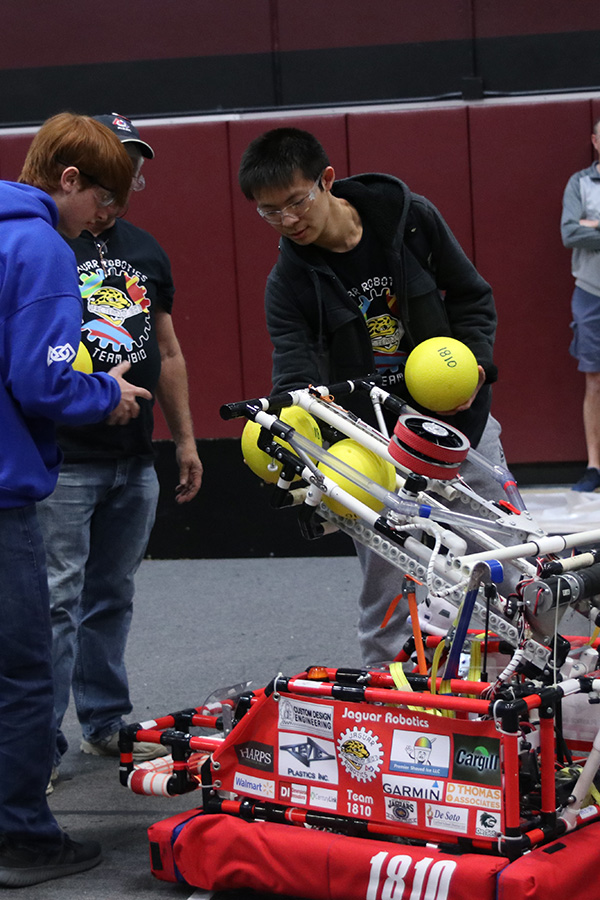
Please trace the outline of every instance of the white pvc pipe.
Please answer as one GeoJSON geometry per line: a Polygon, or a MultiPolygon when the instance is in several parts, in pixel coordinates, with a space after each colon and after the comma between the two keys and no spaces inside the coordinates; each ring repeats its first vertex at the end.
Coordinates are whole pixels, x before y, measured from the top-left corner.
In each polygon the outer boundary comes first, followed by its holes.
{"type": "Polygon", "coordinates": [[[591,531],[575,533],[567,535],[552,535],[522,544],[500,548],[496,550],[480,552],[457,558],[453,561],[453,566],[468,571],[478,562],[489,560],[508,560],[523,557],[543,555],[550,553],[558,553],[566,549],[583,544],[592,544],[600,541],[600,528],[591,531]]]}
{"type": "Polygon", "coordinates": [[[588,794],[596,773],[600,767],[600,729],[596,735],[593,742],[592,749],[578,778],[573,789],[572,800],[566,808],[561,813],[561,817],[567,824],[568,829],[571,830],[575,825],[583,802],[588,794]]]}

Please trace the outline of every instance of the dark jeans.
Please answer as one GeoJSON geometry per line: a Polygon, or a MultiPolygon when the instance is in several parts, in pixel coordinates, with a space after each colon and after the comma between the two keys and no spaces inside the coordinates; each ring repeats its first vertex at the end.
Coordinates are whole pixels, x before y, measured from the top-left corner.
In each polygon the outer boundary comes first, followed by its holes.
{"type": "Polygon", "coordinates": [[[42,840],[60,844],[62,840],[61,831],[48,806],[45,792],[51,772],[56,735],[54,710],[50,616],[44,547],[34,505],[16,509],[0,509],[0,833],[21,841],[42,840]]]}

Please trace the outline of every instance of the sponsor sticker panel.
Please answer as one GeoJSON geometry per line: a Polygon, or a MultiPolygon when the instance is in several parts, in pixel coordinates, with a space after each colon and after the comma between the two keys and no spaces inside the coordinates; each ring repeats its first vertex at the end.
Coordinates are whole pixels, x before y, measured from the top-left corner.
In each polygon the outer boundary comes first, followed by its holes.
{"type": "Polygon", "coordinates": [[[234,790],[241,794],[250,794],[265,799],[275,799],[275,781],[248,775],[245,773],[235,772],[234,779],[234,790]]]}
{"type": "Polygon", "coordinates": [[[446,721],[418,710],[372,704],[333,702],[328,698],[283,695],[277,703],[266,701],[246,734],[232,747],[230,790],[243,795],[367,821],[397,824],[401,835],[431,830],[432,841],[453,834],[496,841],[503,828],[503,798],[501,778],[501,740],[488,731],[479,734],[469,722],[446,721]]]}
{"type": "Polygon", "coordinates": [[[501,787],[500,742],[498,738],[481,737],[464,734],[455,734],[454,739],[454,744],[452,770],[451,776],[453,781],[464,782],[470,782],[499,787],[501,787]]]}
{"type": "Polygon", "coordinates": [[[250,768],[270,772],[274,772],[274,749],[272,745],[253,740],[250,740],[243,743],[235,745],[235,750],[239,763],[250,768]]]}
{"type": "Polygon", "coordinates": [[[279,775],[289,778],[333,784],[338,784],[338,767],[335,750],[335,744],[331,741],[294,732],[279,732],[279,752],[278,769],[279,775]]]}
{"type": "Polygon", "coordinates": [[[469,818],[469,810],[450,806],[427,803],[425,807],[425,824],[430,828],[434,828],[455,833],[466,834],[468,830],[469,818]]]}
{"type": "Polygon", "coordinates": [[[333,738],[334,732],[334,709],[332,705],[311,703],[307,701],[300,701],[287,697],[282,697],[278,705],[278,723],[281,730],[300,731],[306,734],[312,734],[320,736],[327,736],[333,738]]]}
{"type": "Polygon", "coordinates": [[[433,734],[424,734],[420,731],[405,730],[401,731],[395,730],[393,734],[390,762],[390,771],[399,772],[408,772],[417,774],[442,778],[447,778],[449,774],[450,764],[451,741],[449,735],[433,734]]]}

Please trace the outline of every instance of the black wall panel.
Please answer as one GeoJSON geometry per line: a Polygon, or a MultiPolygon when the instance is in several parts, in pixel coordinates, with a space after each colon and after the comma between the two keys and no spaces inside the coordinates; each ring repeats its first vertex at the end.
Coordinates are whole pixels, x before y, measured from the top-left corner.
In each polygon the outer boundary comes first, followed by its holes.
{"type": "MultiPolygon", "coordinates": [[[[514,34],[507,23],[507,34],[478,35],[476,19],[460,38],[455,28],[447,40],[386,40],[376,44],[366,44],[336,45],[291,47],[279,41],[278,19],[274,18],[258,52],[215,53],[166,57],[161,53],[152,58],[70,64],[33,66],[25,45],[20,67],[3,67],[0,59],[0,125],[36,124],[63,108],[83,113],[111,107],[133,117],[162,116],[397,101],[454,98],[475,99],[479,97],[572,90],[600,89],[600,3],[597,15],[590,19],[590,31],[548,31],[548,21],[545,33],[514,34]]],[[[417,4],[406,1],[397,6],[417,8],[417,4]]],[[[575,7],[588,0],[571,0],[575,7]]],[[[399,12],[398,33],[403,24],[399,12]]],[[[431,31],[438,38],[439,27],[431,31]]]]}

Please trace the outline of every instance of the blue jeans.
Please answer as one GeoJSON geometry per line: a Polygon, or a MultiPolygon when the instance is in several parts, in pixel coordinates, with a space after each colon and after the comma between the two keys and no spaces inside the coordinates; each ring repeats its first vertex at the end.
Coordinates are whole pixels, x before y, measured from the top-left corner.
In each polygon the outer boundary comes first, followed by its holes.
{"type": "Polygon", "coordinates": [[[69,702],[71,688],[84,739],[96,743],[119,730],[132,708],[124,656],[133,609],[134,577],[143,558],[154,521],[159,489],[153,463],[130,458],[64,464],[54,493],[38,505],[38,514],[46,545],[53,640],[53,659],[57,729],[56,765],[68,746],[60,727],[69,702]]]}
{"type": "Polygon", "coordinates": [[[50,776],[55,744],[55,729],[49,604],[43,543],[34,506],[14,509],[0,509],[0,660],[0,833],[21,841],[38,840],[60,844],[62,840],[60,829],[48,807],[45,791],[50,776]]]}

